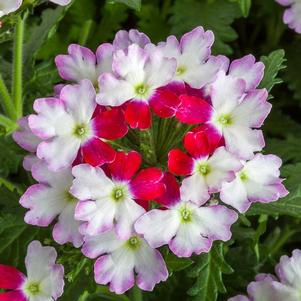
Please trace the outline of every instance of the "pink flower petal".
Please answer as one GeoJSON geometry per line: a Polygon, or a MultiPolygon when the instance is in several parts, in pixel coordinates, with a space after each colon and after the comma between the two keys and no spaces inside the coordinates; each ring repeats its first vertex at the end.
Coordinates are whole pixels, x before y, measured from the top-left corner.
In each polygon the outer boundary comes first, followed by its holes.
{"type": "Polygon", "coordinates": [[[160,197],[165,191],[165,185],[161,182],[162,176],[163,178],[163,173],[160,169],[156,168],[147,168],[140,171],[134,179],[130,183],[130,187],[131,191],[135,197],[135,199],[147,200],[151,200],[160,197]]]}
{"type": "Polygon", "coordinates": [[[132,151],[128,153],[122,152],[118,152],[117,151],[115,160],[112,163],[108,164],[108,167],[112,177],[117,180],[130,180],[135,174],[138,170],[141,164],[142,158],[141,160],[141,156],[138,152],[134,151],[132,151]]]}
{"type": "Polygon", "coordinates": [[[126,135],[128,130],[128,128],[126,124],[123,112],[119,109],[117,108],[113,108],[113,109],[105,111],[100,112],[92,121],[92,126],[95,132],[96,136],[102,138],[111,140],[120,138],[126,135]]]}
{"type": "Polygon", "coordinates": [[[165,207],[169,207],[172,206],[180,200],[180,188],[175,176],[167,172],[164,175],[163,179],[160,181],[165,184],[166,190],[164,194],[155,200],[158,203],[165,206],[165,207]]]}
{"type": "Polygon", "coordinates": [[[193,159],[179,149],[174,149],[169,152],[168,157],[168,167],[169,171],[175,174],[180,175],[189,175],[192,173],[193,167],[193,159]]]}
{"type": "Polygon", "coordinates": [[[93,166],[103,165],[105,163],[113,162],[116,154],[114,149],[108,144],[99,139],[95,138],[91,139],[81,147],[84,159],[85,162],[88,163],[93,166]]]}
{"type": "Polygon", "coordinates": [[[151,115],[150,111],[149,106],[147,103],[140,101],[131,101],[127,104],[126,108],[125,115],[126,120],[132,129],[133,128],[146,129],[150,127],[151,123],[151,115]]]}
{"type": "Polygon", "coordinates": [[[181,103],[176,114],[176,116],[179,120],[181,122],[189,124],[197,124],[205,122],[209,120],[213,110],[210,104],[201,98],[185,95],[181,95],[180,97],[181,103]]]}
{"type": "Polygon", "coordinates": [[[9,289],[13,290],[15,289],[19,289],[25,280],[26,278],[21,272],[14,267],[0,264],[0,288],[3,289],[9,289]]]}
{"type": "Polygon", "coordinates": [[[28,301],[28,300],[25,296],[21,291],[9,291],[11,292],[0,293],[0,301],[28,301]]]}

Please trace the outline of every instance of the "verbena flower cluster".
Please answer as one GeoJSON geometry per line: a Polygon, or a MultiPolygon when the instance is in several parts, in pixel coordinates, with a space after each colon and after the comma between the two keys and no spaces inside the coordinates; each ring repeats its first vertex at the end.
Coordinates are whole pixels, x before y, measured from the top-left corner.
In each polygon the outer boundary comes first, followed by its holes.
{"type": "Polygon", "coordinates": [[[42,227],[53,225],[53,239],[60,244],[71,243],[82,251],[85,256],[96,260],[94,268],[95,280],[98,284],[110,284],[110,290],[120,294],[128,290],[136,283],[140,289],[151,291],[157,283],[168,279],[168,272],[159,248],[165,245],[178,257],[188,257],[195,253],[209,252],[215,240],[228,241],[231,237],[231,227],[238,217],[237,212],[246,212],[253,202],[274,202],[288,193],[279,177],[280,158],[260,153],[265,145],[261,127],[272,107],[267,101],[268,91],[257,88],[264,75],[264,65],[251,55],[230,62],[226,56],[211,56],[211,47],[214,41],[214,34],[198,26],[179,40],[174,36],[168,37],[166,41],[154,46],[146,35],[136,30],[118,31],[112,44],[108,43],[101,44],[95,52],[79,45],[70,45],[67,55],[58,55],[55,60],[60,76],[71,84],[56,85],[54,96],[37,99],[34,103],[34,113],[20,120],[20,129],[14,133],[14,140],[30,153],[24,160],[24,168],[30,171],[37,183],[28,188],[19,203],[28,210],[25,216],[26,223],[42,227]],[[174,118],[181,124],[190,125],[190,130],[184,135],[182,146],[169,150],[165,170],[153,166],[145,167],[143,155],[134,150],[127,152],[112,147],[112,141],[126,136],[129,131],[149,131],[155,118],[174,118]]]}
{"type": "Polygon", "coordinates": [[[283,16],[283,20],[285,24],[288,24],[289,28],[294,29],[297,33],[301,34],[301,1],[299,0],[276,0],[278,3],[288,8],[285,11],[283,16]]]}
{"type": "MultiPolygon", "coordinates": [[[[23,0],[0,0],[0,17],[7,15],[18,10],[21,6],[23,2],[23,0]]],[[[61,5],[67,5],[72,1],[70,0],[48,0],[51,2],[61,5]]]]}
{"type": "Polygon", "coordinates": [[[281,256],[279,264],[276,266],[275,270],[277,277],[271,274],[260,274],[256,276],[255,281],[250,283],[247,288],[248,296],[240,295],[229,299],[228,301],[284,301],[282,300],[291,301],[295,301],[300,300],[301,292],[300,294],[301,271],[301,251],[297,249],[292,252],[292,257],[285,256],[281,256]]]}

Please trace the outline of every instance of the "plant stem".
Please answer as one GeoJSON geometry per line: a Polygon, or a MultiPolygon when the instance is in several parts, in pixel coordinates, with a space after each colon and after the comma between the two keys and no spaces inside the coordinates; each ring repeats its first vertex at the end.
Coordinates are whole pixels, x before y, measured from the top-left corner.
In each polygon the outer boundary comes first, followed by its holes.
{"type": "Polygon", "coordinates": [[[18,18],[15,30],[14,44],[13,65],[13,81],[12,92],[16,113],[16,119],[21,118],[23,109],[22,96],[22,90],[23,56],[23,43],[24,31],[25,17],[23,20],[20,15],[18,18]]]}
{"type": "Polygon", "coordinates": [[[143,297],[142,292],[137,286],[135,286],[131,289],[130,294],[131,301],[143,301],[143,297]]]}
{"type": "Polygon", "coordinates": [[[86,44],[89,37],[93,22],[92,20],[88,20],[84,23],[81,33],[81,35],[79,40],[79,44],[81,45],[85,45],[86,44]]]}
{"type": "Polygon", "coordinates": [[[7,117],[1,114],[0,115],[0,126],[1,124],[4,128],[5,126],[6,133],[10,133],[16,129],[17,128],[17,124],[13,121],[7,117]]]}
{"type": "Polygon", "coordinates": [[[0,76],[0,94],[2,97],[3,101],[3,105],[5,113],[12,119],[15,119],[15,111],[12,99],[10,95],[3,79],[1,73],[0,76]]]}

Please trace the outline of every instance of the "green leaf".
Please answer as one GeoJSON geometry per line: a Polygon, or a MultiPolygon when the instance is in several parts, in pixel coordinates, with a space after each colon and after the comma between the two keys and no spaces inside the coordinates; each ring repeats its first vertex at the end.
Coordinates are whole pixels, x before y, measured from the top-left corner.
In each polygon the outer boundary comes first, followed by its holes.
{"type": "Polygon", "coordinates": [[[285,56],[285,52],[283,49],[279,49],[272,52],[267,56],[262,56],[261,59],[265,66],[265,70],[264,77],[261,82],[259,88],[265,88],[270,92],[274,85],[276,85],[282,83],[283,81],[282,79],[277,77],[278,74],[280,70],[281,70],[287,67],[283,64],[286,62],[285,56]]]}
{"type": "Polygon", "coordinates": [[[64,16],[68,8],[58,6],[57,8],[53,9],[47,9],[42,12],[41,19],[41,23],[34,25],[30,25],[30,30],[29,39],[26,43],[24,47],[24,64],[30,66],[30,62],[34,60],[36,54],[39,49],[47,39],[51,38],[55,32],[58,25],[64,16]]]}
{"type": "Polygon", "coordinates": [[[216,301],[219,293],[226,293],[226,289],[223,283],[222,274],[229,274],[233,272],[233,270],[229,264],[225,261],[224,256],[223,243],[216,243],[213,247],[209,253],[199,255],[196,264],[192,267],[188,273],[188,276],[192,278],[196,278],[196,283],[187,291],[188,295],[193,296],[194,300],[211,301],[216,301]]]}
{"type": "Polygon", "coordinates": [[[169,35],[170,29],[170,27],[166,22],[165,18],[159,8],[159,7],[152,4],[145,4],[147,5],[143,5],[141,9],[137,14],[139,18],[139,23],[138,21],[139,29],[143,32],[144,32],[150,37],[153,42],[157,42],[167,39],[165,38],[169,35]]]}
{"type": "Polygon", "coordinates": [[[139,11],[141,8],[141,0],[110,0],[109,3],[121,3],[127,5],[129,7],[139,11]]]}
{"type": "Polygon", "coordinates": [[[171,271],[180,271],[185,269],[193,264],[193,262],[191,259],[187,258],[180,258],[173,254],[174,253],[169,253],[165,259],[165,261],[170,272],[171,271]]]}
{"type": "Polygon", "coordinates": [[[10,137],[1,137],[0,140],[0,150],[1,148],[0,157],[0,176],[4,177],[5,178],[11,173],[16,173],[18,169],[22,158],[21,153],[18,147],[10,137]]]}
{"type": "Polygon", "coordinates": [[[287,68],[285,76],[285,80],[288,84],[289,88],[294,92],[294,98],[301,102],[301,78],[300,74],[301,66],[301,59],[300,61],[301,53],[301,48],[300,41],[296,40],[292,45],[288,47],[287,52],[287,68]]]}
{"type": "Polygon", "coordinates": [[[260,214],[275,215],[287,215],[299,218],[301,218],[301,183],[300,179],[301,169],[301,163],[296,164],[291,164],[283,166],[283,176],[287,178],[284,184],[290,193],[286,197],[274,202],[266,204],[262,203],[258,203],[252,206],[250,210],[247,213],[247,215],[256,215],[260,214]]]}
{"type": "Polygon", "coordinates": [[[243,17],[245,17],[245,18],[249,15],[250,7],[251,9],[252,0],[229,0],[232,2],[237,2],[242,12],[243,17]]]}
{"type": "Polygon", "coordinates": [[[231,54],[232,50],[228,43],[234,41],[238,37],[236,32],[231,26],[234,20],[242,15],[238,5],[224,0],[217,0],[212,3],[204,1],[190,0],[176,0],[171,10],[172,14],[170,21],[172,26],[172,33],[179,35],[181,35],[197,26],[202,26],[206,29],[211,29],[215,35],[215,42],[213,47],[214,53],[223,54],[231,54]]]}

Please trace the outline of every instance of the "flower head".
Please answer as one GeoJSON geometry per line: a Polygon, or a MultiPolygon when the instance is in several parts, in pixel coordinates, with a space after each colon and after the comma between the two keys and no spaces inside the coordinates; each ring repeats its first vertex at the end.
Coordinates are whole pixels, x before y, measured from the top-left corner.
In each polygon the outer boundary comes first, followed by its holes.
{"type": "Polygon", "coordinates": [[[73,185],[70,192],[81,201],[76,207],[75,218],[84,222],[81,228],[82,233],[89,235],[95,235],[115,228],[119,237],[124,238],[128,238],[132,230],[132,223],[146,211],[134,200],[152,200],[162,195],[165,190],[165,185],[159,181],[162,179],[163,174],[159,168],[152,168],[142,169],[137,173],[141,163],[141,157],[137,152],[133,151],[127,154],[123,152],[118,152],[115,161],[107,165],[109,172],[109,176],[99,167],[93,167],[87,164],[75,166],[72,171],[75,178],[73,185]]]}
{"type": "Polygon", "coordinates": [[[99,284],[110,284],[110,290],[118,294],[122,294],[136,284],[140,289],[148,291],[152,291],[156,284],[167,279],[168,273],[165,263],[160,252],[150,247],[145,240],[134,232],[126,239],[121,239],[117,237],[114,231],[110,231],[94,236],[86,236],[82,251],[84,255],[90,258],[97,258],[94,268],[95,281],[99,284]]]}
{"type": "Polygon", "coordinates": [[[0,300],[31,301],[37,301],[35,300],[43,301],[56,300],[63,294],[64,280],[64,270],[62,265],[55,263],[57,254],[53,247],[43,247],[39,241],[34,241],[29,244],[25,261],[27,277],[15,268],[10,266],[0,265],[0,288],[8,291],[0,294],[0,300]]]}

